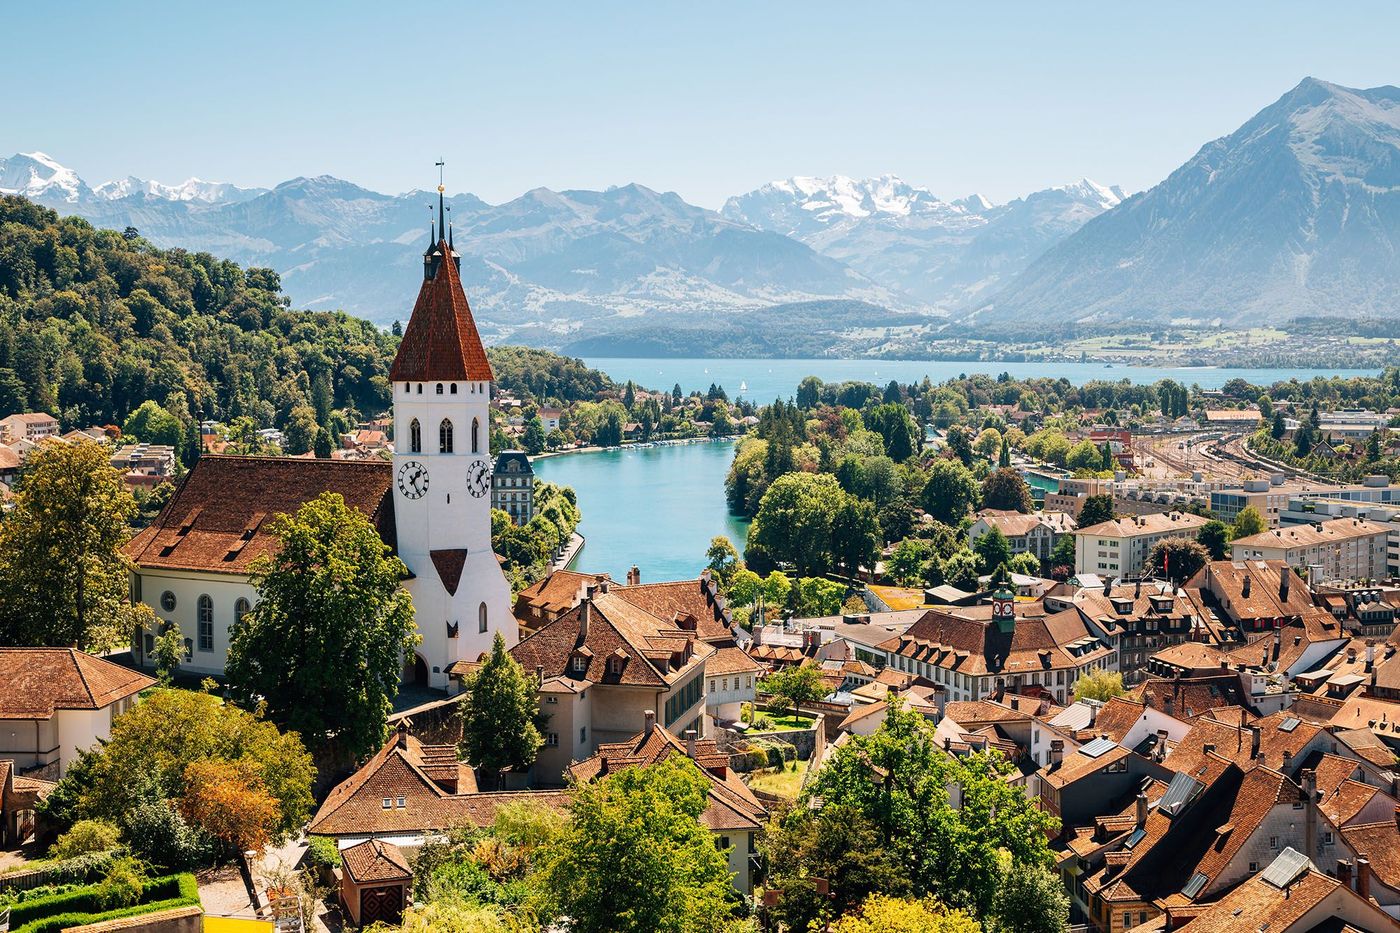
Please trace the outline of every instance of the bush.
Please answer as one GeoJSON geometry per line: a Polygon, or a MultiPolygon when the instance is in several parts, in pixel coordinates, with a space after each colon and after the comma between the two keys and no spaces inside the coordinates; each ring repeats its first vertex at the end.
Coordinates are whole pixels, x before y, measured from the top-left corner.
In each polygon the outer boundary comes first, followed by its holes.
{"type": "Polygon", "coordinates": [[[310,839],[305,858],[308,866],[319,869],[331,869],[341,867],[342,861],[339,848],[334,838],[316,836],[310,839]]]}
{"type": "Polygon", "coordinates": [[[62,860],[97,852],[102,852],[116,848],[120,833],[117,827],[105,821],[94,819],[84,819],[77,822],[55,842],[49,853],[52,858],[62,860]]]}
{"type": "Polygon", "coordinates": [[[141,898],[149,881],[145,866],[137,859],[128,856],[114,861],[108,868],[103,880],[98,884],[98,896],[105,909],[123,908],[135,905],[141,898]]]}
{"type": "Polygon", "coordinates": [[[10,910],[11,933],[56,933],[68,927],[84,925],[143,914],[176,907],[199,904],[198,884],[193,875],[186,873],[145,882],[141,887],[140,903],[117,909],[104,909],[101,900],[101,884],[85,886],[74,891],[22,903],[10,910]]]}
{"type": "Polygon", "coordinates": [[[151,799],[140,803],[125,816],[123,830],[134,852],[153,864],[169,870],[178,871],[206,863],[212,858],[213,843],[209,836],[187,823],[179,813],[163,800],[151,799]]]}

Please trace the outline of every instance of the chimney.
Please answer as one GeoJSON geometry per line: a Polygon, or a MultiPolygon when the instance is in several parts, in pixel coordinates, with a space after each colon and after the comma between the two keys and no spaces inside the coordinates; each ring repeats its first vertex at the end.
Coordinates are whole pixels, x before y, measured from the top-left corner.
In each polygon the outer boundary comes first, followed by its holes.
{"type": "Polygon", "coordinates": [[[1166,715],[1170,716],[1174,716],[1174,711],[1175,699],[1172,693],[1167,693],[1163,699],[1163,710],[1166,715]]]}
{"type": "Polygon", "coordinates": [[[1136,797],[1136,812],[1135,810],[1136,824],[1139,827],[1143,827],[1146,822],[1148,814],[1148,801],[1145,793],[1139,792],[1136,797]]]}
{"type": "Polygon", "coordinates": [[[627,576],[628,586],[635,586],[640,584],[640,571],[638,565],[633,565],[628,572],[627,576]]]}
{"type": "Polygon", "coordinates": [[[536,665],[535,669],[537,686],[542,685],[544,678],[544,669],[543,665],[536,665]]]}
{"type": "Polygon", "coordinates": [[[400,749],[408,750],[409,745],[408,738],[411,733],[411,724],[409,719],[406,717],[399,721],[397,728],[397,744],[400,749]]]}
{"type": "Polygon", "coordinates": [[[935,697],[938,719],[941,723],[945,715],[946,711],[946,691],[940,687],[936,692],[935,697]]]}
{"type": "Polygon", "coordinates": [[[652,732],[656,723],[656,715],[654,710],[648,709],[644,711],[644,725],[643,736],[649,736],[652,732]]]}
{"type": "Polygon", "coordinates": [[[687,755],[693,760],[697,758],[697,747],[696,749],[697,735],[696,730],[690,729],[685,731],[685,735],[687,750],[687,755]]]}
{"type": "Polygon", "coordinates": [[[1250,725],[1249,727],[1251,735],[1251,750],[1250,755],[1251,759],[1256,759],[1259,757],[1261,744],[1261,731],[1259,727],[1250,725]]]}
{"type": "Polygon", "coordinates": [[[1289,598],[1289,592],[1292,573],[1288,567],[1284,567],[1280,569],[1280,577],[1279,598],[1280,602],[1286,603],[1289,598]]]}
{"type": "Polygon", "coordinates": [[[1369,859],[1364,855],[1358,854],[1355,860],[1356,893],[1364,900],[1370,897],[1371,872],[1369,859]]]}
{"type": "Polygon", "coordinates": [[[1252,579],[1248,574],[1244,578],[1242,586],[1242,597],[1249,598],[1251,594],[1251,587],[1252,579]]]}
{"type": "Polygon", "coordinates": [[[1339,859],[1337,865],[1337,879],[1344,887],[1350,890],[1353,889],[1353,866],[1351,861],[1347,859],[1339,859]]]}
{"type": "Polygon", "coordinates": [[[1157,741],[1153,759],[1160,763],[1165,757],[1167,753],[1168,733],[1164,728],[1157,730],[1157,741]]]}
{"type": "Polygon", "coordinates": [[[1371,643],[1367,643],[1366,647],[1365,662],[1365,670],[1370,673],[1373,669],[1374,665],[1375,646],[1371,643]]]}
{"type": "Polygon", "coordinates": [[[1050,750],[1050,763],[1052,769],[1057,768],[1062,764],[1064,752],[1064,741],[1061,739],[1055,739],[1051,741],[1050,750]]]}
{"type": "Polygon", "coordinates": [[[1279,659],[1281,646],[1281,629],[1275,627],[1272,643],[1272,658],[1275,662],[1279,659]]]}
{"type": "Polygon", "coordinates": [[[1141,592],[1142,582],[1140,578],[1136,581],[1135,594],[1135,599],[1140,598],[1141,596],[1141,592]]]}
{"type": "Polygon", "coordinates": [[[1216,751],[1216,745],[1213,743],[1205,743],[1203,746],[1203,753],[1208,754],[1212,753],[1216,751]]]}
{"type": "Polygon", "coordinates": [[[579,615],[579,628],[578,643],[581,645],[587,642],[589,632],[589,628],[591,620],[593,594],[593,588],[590,586],[590,591],[581,604],[579,615]]]}
{"type": "MultiPolygon", "coordinates": [[[[1282,753],[1282,768],[1286,770],[1290,763],[1293,757],[1293,752],[1286,748],[1282,753]]],[[[1261,762],[1263,759],[1263,755],[1259,756],[1261,762]]]]}

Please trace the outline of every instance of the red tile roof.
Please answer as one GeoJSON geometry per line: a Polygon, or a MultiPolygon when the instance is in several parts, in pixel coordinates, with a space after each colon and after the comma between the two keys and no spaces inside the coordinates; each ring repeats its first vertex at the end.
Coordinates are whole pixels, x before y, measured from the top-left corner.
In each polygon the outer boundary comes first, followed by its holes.
{"type": "Polygon", "coordinates": [[[246,574],[254,558],[273,552],[278,544],[270,529],[272,517],[280,513],[294,513],[301,505],[326,491],[342,494],[347,504],[368,516],[391,548],[395,543],[391,464],[386,461],[356,461],[208,455],[201,457],[186,476],[155,523],[138,533],[123,549],[137,567],[246,574]]]}
{"type": "Polygon", "coordinates": [[[492,381],[494,377],[464,292],[455,260],[446,242],[442,240],[437,247],[448,260],[440,263],[434,277],[423,282],[390,372],[390,381],[492,381]]]}
{"type": "Polygon", "coordinates": [[[371,839],[341,850],[342,865],[351,881],[360,884],[412,879],[412,872],[402,852],[393,844],[375,839],[371,839]]]}
{"type": "Polygon", "coordinates": [[[71,648],[0,648],[0,719],[49,719],[59,709],[96,710],[133,695],[155,683],[150,677],[71,648]]]}

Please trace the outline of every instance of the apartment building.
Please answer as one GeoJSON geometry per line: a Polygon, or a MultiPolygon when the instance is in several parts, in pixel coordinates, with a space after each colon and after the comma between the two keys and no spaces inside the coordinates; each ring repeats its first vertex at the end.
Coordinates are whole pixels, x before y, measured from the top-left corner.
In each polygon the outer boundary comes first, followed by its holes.
{"type": "Polygon", "coordinates": [[[1232,544],[1232,560],[1281,560],[1294,568],[1307,570],[1313,582],[1355,579],[1380,579],[1387,575],[1390,526],[1355,518],[1315,522],[1309,525],[1292,525],[1235,540],[1232,544]]]}
{"type": "Polygon", "coordinates": [[[1108,577],[1137,575],[1141,572],[1152,547],[1161,540],[1172,537],[1196,537],[1208,520],[1192,513],[1174,511],[1126,517],[1104,522],[1074,531],[1076,546],[1076,574],[1095,574],[1108,577]]]}

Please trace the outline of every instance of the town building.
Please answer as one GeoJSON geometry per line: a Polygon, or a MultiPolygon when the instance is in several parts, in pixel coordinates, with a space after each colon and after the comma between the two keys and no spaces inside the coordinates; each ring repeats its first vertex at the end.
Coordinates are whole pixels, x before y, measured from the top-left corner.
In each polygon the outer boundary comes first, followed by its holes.
{"type": "Polygon", "coordinates": [[[1256,508],[1271,529],[1279,526],[1282,514],[1292,499],[1334,499],[1353,503],[1392,504],[1400,505],[1400,486],[1392,486],[1389,477],[1383,474],[1366,476],[1360,484],[1332,484],[1309,482],[1287,482],[1282,473],[1274,473],[1269,478],[1245,480],[1240,486],[1211,490],[1209,507],[1213,514],[1223,522],[1233,523],[1246,506],[1256,508]]]}
{"type": "Polygon", "coordinates": [[[47,437],[57,436],[60,431],[60,424],[57,418],[42,412],[30,412],[10,415],[0,420],[0,443],[10,444],[19,441],[27,441],[34,442],[47,437]]]}
{"type": "Polygon", "coordinates": [[[1131,584],[1104,582],[1101,587],[1088,587],[1069,582],[1059,584],[1044,595],[1046,611],[1077,610],[1093,634],[1115,647],[1117,654],[1117,668],[1128,685],[1144,678],[1146,665],[1153,653],[1169,645],[1208,638],[1208,627],[1186,595],[1168,583],[1139,581],[1131,584]]]}
{"type": "Polygon", "coordinates": [[[560,420],[563,414],[562,409],[554,406],[539,406],[536,412],[542,423],[546,433],[560,429],[560,420]]]}
{"type": "MultiPolygon", "coordinates": [[[[693,729],[702,737],[707,736],[707,662],[720,650],[701,638],[698,619],[688,612],[657,615],[614,590],[611,581],[604,577],[587,586],[580,602],[518,643],[510,652],[526,671],[534,673],[539,684],[540,711],[548,716],[544,746],[535,765],[537,781],[542,784],[561,783],[569,764],[593,756],[601,745],[628,740],[648,710],[660,711],[662,725],[676,735],[693,729]]],[[[656,602],[651,609],[664,611],[656,602]]]]}
{"type": "Polygon", "coordinates": [[[1095,636],[1075,609],[1050,614],[1042,603],[1018,604],[1007,590],[994,595],[991,603],[968,607],[947,607],[930,610],[905,631],[881,644],[889,668],[923,677],[945,689],[949,701],[977,700],[1004,690],[1021,694],[1046,696],[1063,705],[1078,677],[1096,670],[1117,670],[1116,654],[1111,645],[1095,636]]]}
{"type": "Polygon", "coordinates": [[[1388,526],[1359,519],[1336,519],[1307,525],[1291,525],[1234,540],[1230,543],[1233,560],[1279,560],[1296,569],[1306,571],[1312,583],[1342,580],[1370,580],[1386,578],[1388,572],[1389,538],[1391,530],[1388,526]]]}
{"type": "Polygon", "coordinates": [[[968,531],[969,546],[974,546],[977,540],[995,528],[1007,538],[1012,554],[1028,553],[1042,561],[1049,560],[1055,546],[1063,535],[1073,532],[1075,525],[1074,517],[1063,511],[1047,511],[1026,513],[1010,510],[985,509],[977,513],[976,519],[968,531]]]}
{"type": "Polygon", "coordinates": [[[1286,507],[1279,515],[1279,527],[1285,527],[1346,518],[1355,518],[1386,526],[1389,530],[1386,560],[1388,577],[1400,578],[1400,501],[1385,503],[1370,503],[1341,499],[1290,497],[1286,507]]]}
{"type": "Polygon", "coordinates": [[[174,480],[176,465],[175,447],[168,445],[155,445],[142,443],[123,446],[113,451],[110,461],[112,467],[120,472],[128,486],[151,489],[163,482],[174,480]]]}
{"type": "Polygon", "coordinates": [[[516,525],[523,526],[534,517],[534,492],[535,476],[528,457],[522,450],[507,450],[497,454],[491,480],[491,508],[508,513],[516,525]]]}
{"type": "MultiPolygon", "coordinates": [[[[252,561],[277,548],[272,519],[330,490],[368,517],[410,572],[404,585],[412,597],[421,644],[405,666],[405,680],[440,690],[456,688],[448,670],[456,663],[479,659],[499,632],[511,646],[519,639],[509,585],[491,548],[489,426],[489,401],[493,375],[459,278],[460,258],[448,238],[440,198],[438,239],[425,251],[423,283],[391,369],[394,433],[399,442],[392,461],[201,456],[156,521],[125,546],[133,565],[132,597],[151,606],[162,623],[176,622],[187,636],[185,671],[215,674],[223,672],[231,631],[257,600],[248,575],[252,561]]],[[[156,631],[140,632],[133,647],[137,663],[150,664],[156,631]]]]}
{"type": "Polygon", "coordinates": [[[17,774],[57,781],[80,753],[107,740],[114,719],[134,704],[137,693],[155,684],[154,679],[73,648],[0,648],[0,759],[7,759],[17,774]]]}
{"type": "Polygon", "coordinates": [[[1153,546],[1161,540],[1172,537],[1195,538],[1208,519],[1188,512],[1170,511],[1114,519],[1074,531],[1076,542],[1076,574],[1090,573],[1105,576],[1135,577],[1143,573],[1146,560],[1153,546]]]}
{"type": "Polygon", "coordinates": [[[1096,478],[1077,478],[1065,476],[1057,478],[1056,489],[1046,491],[1043,507],[1047,512],[1056,511],[1064,512],[1076,519],[1082,510],[1085,500],[1092,495],[1112,495],[1114,486],[1113,481],[1096,478]]]}

